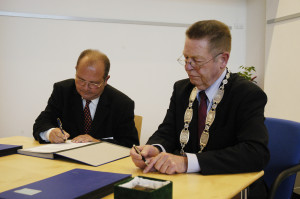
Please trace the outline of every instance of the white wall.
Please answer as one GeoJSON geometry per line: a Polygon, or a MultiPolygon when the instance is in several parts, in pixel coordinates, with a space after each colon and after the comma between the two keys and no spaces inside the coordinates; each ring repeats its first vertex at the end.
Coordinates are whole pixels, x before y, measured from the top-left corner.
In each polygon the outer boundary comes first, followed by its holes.
{"type": "MultiPolygon", "coordinates": [[[[266,34],[266,61],[265,90],[269,99],[266,109],[266,116],[291,120],[300,122],[300,107],[298,106],[300,99],[299,88],[300,80],[299,76],[300,72],[300,67],[298,59],[300,51],[300,18],[296,18],[275,23],[268,24],[266,34]]],[[[299,9],[300,7],[300,1],[296,0],[267,0],[267,20],[274,19],[300,13],[299,9]]]]}
{"type": "Polygon", "coordinates": [[[265,0],[247,0],[247,15],[246,38],[246,66],[255,66],[256,72],[253,74],[257,76],[255,80],[260,87],[264,89],[264,82],[265,60],[265,44],[266,10],[266,4],[265,0]]]}
{"type": "MultiPolygon", "coordinates": [[[[1,91],[0,106],[0,124],[1,128],[0,137],[19,135],[32,136],[32,125],[35,119],[44,108],[52,90],[53,83],[60,80],[73,77],[75,73],[74,67],[78,56],[83,49],[90,48],[99,49],[108,55],[112,63],[110,84],[125,93],[135,101],[136,105],[135,113],[143,116],[142,135],[141,142],[145,143],[150,135],[154,132],[165,116],[172,90],[172,86],[175,81],[187,77],[183,68],[175,60],[181,55],[183,47],[185,27],[152,26],[144,25],[76,21],[0,16],[0,87],[1,91]]],[[[250,23],[247,14],[251,9],[247,9],[248,0],[155,0],[150,1],[146,0],[87,0],[83,1],[75,0],[53,0],[49,1],[33,0],[0,0],[0,11],[6,11],[22,13],[110,19],[132,20],[191,24],[198,20],[209,19],[215,19],[220,20],[232,27],[233,44],[231,57],[228,66],[234,72],[238,71],[238,67],[252,62],[247,57],[246,51],[254,51],[246,47],[247,40],[246,35],[247,23],[250,23]]]]}

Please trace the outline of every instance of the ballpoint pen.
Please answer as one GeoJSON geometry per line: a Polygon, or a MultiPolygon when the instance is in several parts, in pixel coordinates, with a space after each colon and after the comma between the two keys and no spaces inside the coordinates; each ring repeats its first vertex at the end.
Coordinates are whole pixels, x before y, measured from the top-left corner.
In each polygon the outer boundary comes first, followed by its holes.
{"type": "MultiPolygon", "coordinates": [[[[57,117],[57,122],[59,127],[61,131],[64,136],[65,137],[65,133],[63,132],[61,120],[58,118],[57,117]]],[[[64,141],[66,141],[66,137],[65,139],[64,137],[64,141]]]]}
{"type": "Polygon", "coordinates": [[[134,148],[136,152],[140,155],[141,155],[142,159],[145,163],[147,166],[148,164],[144,156],[143,157],[140,151],[136,146],[137,145],[133,145],[134,148]]]}

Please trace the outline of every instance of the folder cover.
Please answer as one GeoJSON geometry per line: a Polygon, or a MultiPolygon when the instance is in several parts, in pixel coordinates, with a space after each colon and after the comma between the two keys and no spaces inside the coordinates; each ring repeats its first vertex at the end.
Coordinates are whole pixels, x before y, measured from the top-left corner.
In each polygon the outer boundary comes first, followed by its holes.
{"type": "Polygon", "coordinates": [[[17,153],[18,148],[19,149],[22,149],[22,145],[14,145],[0,144],[0,157],[3,156],[12,154],[17,153]]]}
{"type": "Polygon", "coordinates": [[[104,172],[81,169],[74,169],[69,171],[29,184],[16,188],[0,193],[0,198],[13,199],[49,199],[58,198],[56,199],[64,198],[62,199],[80,198],[84,199],[85,198],[90,199],[103,197],[113,192],[114,184],[123,180],[131,177],[131,174],[122,174],[118,173],[104,172]]]}

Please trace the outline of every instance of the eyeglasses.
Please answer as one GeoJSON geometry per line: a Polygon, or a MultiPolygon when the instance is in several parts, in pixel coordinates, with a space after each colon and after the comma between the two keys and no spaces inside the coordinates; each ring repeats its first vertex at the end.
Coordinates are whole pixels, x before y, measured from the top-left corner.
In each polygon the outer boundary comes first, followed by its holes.
{"type": "Polygon", "coordinates": [[[224,53],[223,52],[221,53],[220,53],[216,55],[207,61],[197,61],[193,58],[190,59],[192,60],[188,62],[186,57],[183,55],[180,56],[177,60],[179,63],[180,64],[184,66],[186,66],[186,64],[190,64],[191,67],[197,70],[202,66],[208,63],[215,58],[220,55],[224,53]]]}
{"type": "Polygon", "coordinates": [[[84,80],[78,77],[77,78],[77,74],[75,77],[75,81],[77,81],[77,83],[81,86],[85,86],[87,84],[89,88],[93,89],[98,88],[100,88],[105,81],[104,79],[101,83],[95,83],[84,80]]]}

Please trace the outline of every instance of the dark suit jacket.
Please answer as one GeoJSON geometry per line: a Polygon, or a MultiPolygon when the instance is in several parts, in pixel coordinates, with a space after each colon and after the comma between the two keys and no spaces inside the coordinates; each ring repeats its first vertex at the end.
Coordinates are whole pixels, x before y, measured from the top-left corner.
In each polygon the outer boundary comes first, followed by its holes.
{"type": "MultiPolygon", "coordinates": [[[[268,137],[267,129],[264,124],[264,108],[267,101],[267,96],[258,86],[236,74],[231,74],[228,83],[225,87],[225,92],[222,100],[217,107],[215,119],[209,131],[209,140],[207,145],[202,153],[197,153],[199,150],[198,139],[199,141],[197,126],[197,109],[198,103],[197,98],[194,102],[193,107],[193,117],[189,127],[190,134],[189,143],[184,147],[185,152],[192,153],[196,153],[201,170],[201,173],[205,175],[212,174],[238,173],[259,171],[264,169],[269,160],[269,151],[267,147],[268,137]]],[[[178,154],[181,148],[179,138],[180,133],[183,128],[184,124],[183,120],[185,111],[188,106],[188,101],[190,93],[194,86],[190,82],[188,78],[175,83],[173,93],[170,102],[169,108],[163,122],[158,129],[149,139],[147,144],[160,144],[165,148],[167,152],[178,154]]]]}
{"type": "MultiPolygon", "coordinates": [[[[97,139],[111,137],[115,138],[111,142],[125,146],[130,147],[134,144],[139,144],[138,135],[134,121],[134,102],[127,96],[121,92],[109,85],[107,85],[100,97],[92,123],[91,136],[97,139]]],[[[39,134],[44,131],[48,130],[48,129],[57,127],[57,118],[61,119],[63,125],[63,129],[70,134],[71,139],[81,134],[84,134],[83,125],[83,110],[82,99],[76,90],[74,79],[69,79],[54,84],[53,91],[48,101],[48,103],[44,111],[37,118],[33,127],[33,134],[35,139],[41,142],[43,142],[39,134]]]]}

